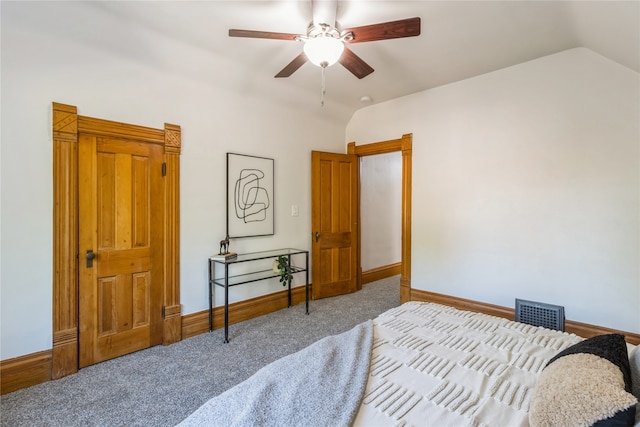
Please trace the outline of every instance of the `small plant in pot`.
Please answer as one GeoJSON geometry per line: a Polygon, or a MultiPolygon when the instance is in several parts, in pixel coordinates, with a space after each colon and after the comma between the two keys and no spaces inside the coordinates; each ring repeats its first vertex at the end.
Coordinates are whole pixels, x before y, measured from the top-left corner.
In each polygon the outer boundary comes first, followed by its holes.
{"type": "Polygon", "coordinates": [[[289,263],[289,258],[286,256],[279,256],[277,259],[277,269],[280,275],[279,281],[285,286],[290,286],[293,276],[291,267],[289,263]]]}

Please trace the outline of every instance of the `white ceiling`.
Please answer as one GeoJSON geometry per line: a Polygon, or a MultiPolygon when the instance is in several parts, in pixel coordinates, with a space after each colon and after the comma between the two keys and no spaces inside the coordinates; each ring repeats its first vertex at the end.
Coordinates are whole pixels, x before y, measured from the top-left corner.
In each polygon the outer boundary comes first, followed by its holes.
{"type": "MultiPolygon", "coordinates": [[[[46,3],[52,13],[70,25],[51,24],[42,19],[37,22],[41,30],[63,32],[99,49],[104,49],[164,70],[183,73],[205,84],[221,85],[262,98],[266,97],[319,111],[330,111],[346,122],[357,109],[372,104],[360,102],[362,96],[369,96],[376,103],[482,74],[574,47],[586,47],[640,73],[640,1],[405,1],[351,0],[339,2],[337,18],[342,27],[352,27],[418,16],[422,21],[422,33],[419,37],[354,44],[349,47],[376,70],[360,81],[339,64],[329,67],[326,74],[327,89],[325,106],[320,110],[321,70],[310,63],[304,65],[289,78],[277,79],[273,77],[301,51],[302,43],[277,40],[231,38],[226,34],[230,28],[297,33],[304,33],[311,18],[311,1],[282,0],[236,1],[131,1],[46,3]]],[[[35,21],[24,16],[26,26],[35,21]]]]}

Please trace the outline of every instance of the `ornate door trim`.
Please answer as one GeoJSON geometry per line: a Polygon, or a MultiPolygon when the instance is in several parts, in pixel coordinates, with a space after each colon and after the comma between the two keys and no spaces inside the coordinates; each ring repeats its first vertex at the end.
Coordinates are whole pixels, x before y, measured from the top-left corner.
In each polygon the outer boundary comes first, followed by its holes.
{"type": "Polygon", "coordinates": [[[165,227],[163,294],[163,344],[167,345],[181,340],[181,314],[179,276],[179,163],[181,148],[181,130],[179,125],[166,124],[161,130],[85,117],[77,115],[77,107],[53,102],[52,107],[53,175],[53,341],[51,378],[56,379],[77,372],[79,360],[78,355],[78,266],[79,260],[78,235],[78,130],[112,136],[133,135],[142,140],[163,145],[166,176],[164,182],[165,201],[164,208],[165,227]]]}

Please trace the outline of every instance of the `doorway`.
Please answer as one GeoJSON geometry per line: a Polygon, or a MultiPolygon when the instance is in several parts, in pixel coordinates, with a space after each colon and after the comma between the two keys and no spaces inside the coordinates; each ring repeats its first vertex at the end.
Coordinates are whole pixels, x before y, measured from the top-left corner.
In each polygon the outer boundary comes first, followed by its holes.
{"type": "Polygon", "coordinates": [[[360,191],[361,255],[362,281],[363,285],[375,281],[400,274],[401,262],[401,195],[402,156],[400,152],[394,152],[371,156],[359,157],[360,191]]]}
{"type": "MultiPolygon", "coordinates": [[[[350,154],[354,154],[359,157],[383,154],[395,152],[401,152],[402,156],[402,162],[401,219],[401,252],[400,283],[400,299],[401,303],[410,301],[411,297],[411,205],[412,185],[411,181],[412,171],[412,134],[405,134],[399,139],[384,141],[356,146],[355,142],[348,143],[347,152],[350,154]]],[[[361,266],[361,244],[358,244],[358,266],[361,266]]],[[[361,284],[362,271],[360,267],[358,274],[360,278],[358,282],[360,288],[361,284]]]]}
{"type": "MultiPolygon", "coordinates": [[[[155,129],[77,115],[77,107],[53,102],[52,109],[53,149],[53,200],[54,204],[53,221],[54,234],[53,267],[53,329],[52,378],[56,379],[77,372],[80,365],[80,305],[87,302],[80,299],[80,274],[89,272],[93,254],[79,252],[88,248],[79,247],[87,227],[79,228],[85,219],[80,216],[87,214],[78,208],[88,196],[84,190],[86,183],[78,182],[87,176],[84,170],[86,160],[95,161],[95,156],[87,155],[86,144],[80,144],[80,139],[100,141],[108,146],[114,144],[124,146],[130,153],[119,156],[112,164],[126,165],[123,170],[145,173],[147,165],[153,165],[154,173],[161,174],[161,180],[154,179],[153,190],[162,193],[163,197],[154,204],[152,214],[158,216],[155,227],[162,227],[163,238],[154,245],[155,254],[151,255],[159,266],[152,275],[158,283],[155,295],[148,298],[157,298],[156,313],[149,316],[158,318],[150,333],[154,338],[148,342],[169,344],[181,340],[181,310],[179,296],[179,159],[181,148],[181,131],[178,125],[165,124],[164,129],[155,129]],[[150,152],[155,160],[145,161],[145,150],[150,152]],[[131,162],[135,167],[125,167],[131,162]]],[[[147,274],[143,270],[135,276],[138,295],[146,295],[147,274]]],[[[139,315],[153,306],[145,297],[137,300],[136,310],[139,315]]],[[[144,323],[145,314],[134,321],[139,324],[144,323]]],[[[138,190],[144,190],[145,180],[140,180],[138,190]]],[[[139,234],[135,239],[144,253],[139,234]]],[[[136,205],[131,209],[143,209],[144,205],[136,205]]],[[[103,164],[108,167],[109,160],[103,164]]],[[[108,297],[108,285],[105,290],[108,297]]]]}

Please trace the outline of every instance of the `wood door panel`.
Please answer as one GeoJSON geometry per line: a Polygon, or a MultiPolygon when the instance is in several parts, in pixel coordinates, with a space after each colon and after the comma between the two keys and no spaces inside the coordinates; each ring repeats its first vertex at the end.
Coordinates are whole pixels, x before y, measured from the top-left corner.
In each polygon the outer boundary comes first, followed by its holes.
{"type": "Polygon", "coordinates": [[[352,162],[340,161],[338,164],[339,183],[340,183],[334,191],[338,199],[337,202],[337,207],[334,211],[334,214],[338,216],[334,220],[334,228],[337,224],[337,229],[332,231],[351,231],[353,225],[355,212],[353,208],[354,204],[352,199],[355,195],[353,193],[354,188],[350,185],[345,185],[345,183],[349,183],[352,178],[355,166],[352,162]]]}
{"type": "Polygon", "coordinates": [[[150,202],[149,198],[144,196],[149,195],[150,187],[150,168],[149,159],[145,157],[133,156],[131,170],[132,172],[133,192],[131,199],[133,203],[131,213],[132,217],[131,224],[131,247],[148,247],[150,244],[150,232],[149,228],[150,210],[150,202]]]}
{"type": "Polygon", "coordinates": [[[102,173],[102,179],[98,178],[96,194],[98,206],[97,208],[98,235],[98,248],[103,249],[116,248],[116,211],[114,207],[116,206],[116,186],[115,179],[108,180],[104,177],[115,177],[117,173],[116,168],[115,155],[111,154],[97,153],[97,167],[102,173]]]}
{"type": "Polygon", "coordinates": [[[150,272],[129,274],[122,274],[115,276],[98,279],[98,337],[119,333],[139,327],[148,326],[151,321],[150,304],[151,293],[150,272]]]}
{"type": "Polygon", "coordinates": [[[149,151],[149,147],[151,144],[141,142],[137,142],[129,139],[123,138],[99,137],[99,151],[105,153],[111,153],[116,154],[125,152],[131,155],[147,157],[149,151]]]}
{"type": "Polygon", "coordinates": [[[149,334],[142,328],[137,328],[126,331],[97,338],[97,349],[96,356],[103,360],[106,360],[124,355],[133,352],[144,349],[157,344],[149,339],[149,334]]]}
{"type": "Polygon", "coordinates": [[[314,297],[316,299],[325,298],[345,294],[345,289],[350,289],[351,287],[350,280],[341,280],[337,281],[333,281],[329,282],[323,284],[322,289],[315,294],[314,297]]]}
{"type": "Polygon", "coordinates": [[[117,274],[147,272],[150,271],[152,265],[150,248],[136,248],[125,250],[112,250],[100,251],[99,255],[100,261],[97,265],[97,271],[98,277],[112,276],[117,274]]]}
{"type": "Polygon", "coordinates": [[[116,327],[115,334],[118,334],[132,329],[133,319],[132,310],[133,312],[133,294],[131,284],[132,284],[131,275],[127,274],[121,274],[116,277],[115,298],[111,307],[106,307],[106,309],[111,309],[115,318],[116,327]]]}
{"type": "Polygon", "coordinates": [[[320,248],[326,248],[349,247],[352,245],[351,232],[334,232],[336,233],[328,232],[321,232],[322,239],[319,243],[320,248]]]}
{"type": "Polygon", "coordinates": [[[99,234],[98,239],[99,249],[127,249],[131,247],[148,247],[150,243],[149,223],[150,219],[150,206],[149,194],[151,185],[150,166],[150,159],[146,157],[106,153],[98,153],[98,168],[101,172],[97,185],[99,234]]]}
{"type": "Polygon", "coordinates": [[[339,258],[338,264],[339,268],[338,273],[338,280],[350,280],[352,277],[352,266],[355,260],[352,255],[353,252],[350,247],[346,247],[340,248],[336,251],[339,258]]]}
{"type": "Polygon", "coordinates": [[[117,277],[105,277],[98,280],[98,329],[97,333],[99,337],[113,334],[117,332],[117,321],[115,313],[117,286],[117,277]]]}
{"type": "Polygon", "coordinates": [[[151,275],[149,271],[132,274],[132,290],[133,312],[132,324],[133,328],[149,325],[151,321],[150,303],[151,295],[151,275]]]}
{"type": "Polygon", "coordinates": [[[333,251],[330,249],[323,250],[321,249],[318,254],[317,259],[321,265],[326,266],[325,268],[319,270],[316,277],[315,275],[313,281],[314,283],[318,282],[324,284],[331,283],[333,276],[333,251]]]}
{"type": "MultiPolygon", "coordinates": [[[[131,167],[131,156],[127,154],[115,154],[115,175],[104,179],[114,180],[115,192],[114,203],[110,206],[104,206],[105,209],[113,210],[112,214],[116,219],[116,227],[115,244],[114,249],[122,249],[126,250],[131,248],[131,236],[132,220],[131,211],[132,197],[134,196],[132,188],[135,184],[132,180],[131,167]]],[[[104,178],[104,173],[100,175],[104,178]]],[[[102,148],[99,145],[98,149],[102,148]]]]}

